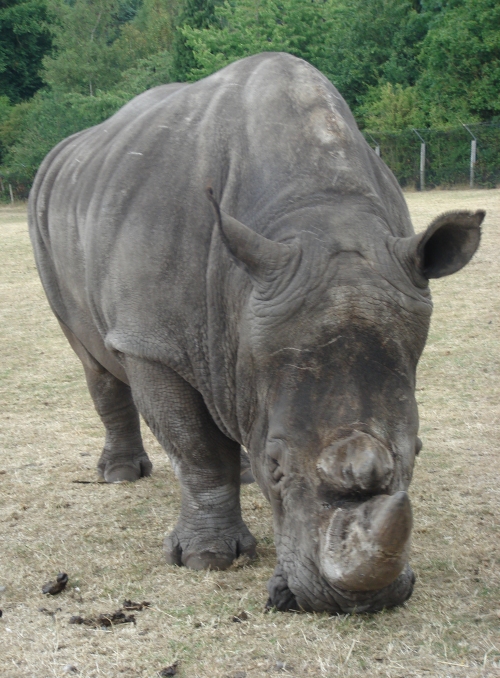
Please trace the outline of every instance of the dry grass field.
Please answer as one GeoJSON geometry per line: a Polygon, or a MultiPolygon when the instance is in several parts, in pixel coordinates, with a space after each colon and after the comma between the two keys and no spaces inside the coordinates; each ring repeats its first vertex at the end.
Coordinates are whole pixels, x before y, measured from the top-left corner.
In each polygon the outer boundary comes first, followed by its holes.
{"type": "Polygon", "coordinates": [[[481,250],[466,269],[452,277],[432,282],[435,306],[430,338],[419,368],[418,394],[424,447],[416,466],[411,492],[415,524],[411,561],[418,578],[413,597],[404,607],[374,615],[330,617],[324,614],[264,613],[266,582],[275,566],[270,510],[255,485],[243,489],[244,518],[258,540],[258,560],[225,572],[195,572],[163,563],[162,538],[174,525],[179,507],[179,490],[166,456],[145,427],[145,444],[155,466],[154,475],[135,484],[103,485],[93,481],[104,434],[87,392],[81,368],[50,313],[35,270],[27,234],[25,206],[0,208],[0,333],[1,351],[0,374],[0,541],[0,674],[3,678],[96,677],[151,678],[176,661],[181,678],[253,678],[282,675],[320,677],[500,676],[500,349],[500,190],[407,193],[416,229],[422,229],[437,213],[456,208],[487,208],[481,250]],[[150,608],[135,612],[136,622],[104,628],[68,624],[71,615],[91,616],[116,611],[125,599],[151,602],[150,608]],[[70,575],[67,589],[58,596],[43,596],[40,587],[62,570],[70,575]],[[239,624],[231,618],[244,609],[248,618],[239,624]]]}

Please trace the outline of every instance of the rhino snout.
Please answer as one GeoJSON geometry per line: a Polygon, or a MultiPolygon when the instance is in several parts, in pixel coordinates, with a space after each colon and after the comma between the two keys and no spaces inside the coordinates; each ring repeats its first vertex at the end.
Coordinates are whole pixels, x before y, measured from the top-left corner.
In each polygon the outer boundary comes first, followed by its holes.
{"type": "Polygon", "coordinates": [[[378,494],[388,490],[394,474],[394,462],[389,450],[379,441],[369,434],[356,431],[346,438],[340,440],[323,450],[317,462],[317,469],[321,478],[332,490],[345,494],[357,493],[370,494],[378,494]]]}

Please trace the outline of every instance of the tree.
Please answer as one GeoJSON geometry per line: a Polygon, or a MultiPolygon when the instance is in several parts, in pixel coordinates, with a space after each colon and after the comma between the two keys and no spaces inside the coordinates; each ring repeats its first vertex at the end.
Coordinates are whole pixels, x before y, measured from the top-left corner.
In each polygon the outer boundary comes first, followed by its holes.
{"type": "Polygon", "coordinates": [[[325,36],[329,49],[328,60],[318,61],[318,67],[329,76],[348,102],[354,112],[363,105],[370,88],[376,87],[385,82],[405,87],[412,86],[419,76],[419,65],[417,60],[419,49],[419,44],[425,35],[429,18],[428,13],[418,13],[409,0],[338,0],[333,13],[333,26],[329,35],[325,36]]]}
{"type": "Polygon", "coordinates": [[[367,129],[383,131],[394,131],[403,130],[413,127],[426,127],[426,117],[420,106],[419,94],[415,87],[404,87],[398,83],[394,85],[389,82],[385,82],[379,86],[371,89],[360,107],[359,112],[364,125],[367,129]]]}
{"type": "Polygon", "coordinates": [[[214,8],[215,19],[206,28],[198,28],[185,24],[178,28],[191,50],[195,64],[186,76],[192,81],[206,75],[238,58],[264,50],[287,51],[309,61],[327,75],[339,89],[354,110],[361,106],[368,91],[386,81],[404,86],[412,86],[419,76],[418,45],[425,35],[429,18],[428,13],[415,11],[411,0],[241,0],[233,5],[228,2],[214,8]]]}
{"type": "Polygon", "coordinates": [[[119,12],[120,8],[119,0],[77,0],[71,5],[59,0],[51,4],[53,44],[57,50],[54,55],[45,57],[43,79],[49,85],[62,91],[94,95],[98,89],[106,91],[119,81],[122,72],[127,66],[126,54],[116,45],[120,32],[119,12]]]}
{"type": "Polygon", "coordinates": [[[461,119],[488,120],[500,115],[500,5],[497,0],[463,0],[452,3],[438,14],[431,25],[422,45],[420,60],[422,71],[418,86],[428,112],[431,124],[437,125],[457,123],[461,119]]]}
{"type": "Polygon", "coordinates": [[[144,0],[140,7],[133,3],[127,5],[109,0],[77,0],[73,6],[59,3],[53,6],[58,22],[53,30],[59,52],[46,61],[45,75],[48,86],[42,89],[28,102],[5,108],[0,96],[0,149],[3,163],[2,174],[18,187],[18,194],[22,195],[31,182],[40,162],[49,150],[67,136],[105,120],[135,95],[150,87],[171,81],[172,58],[168,48],[172,41],[171,0],[144,0]]]}
{"type": "Polygon", "coordinates": [[[7,96],[12,103],[17,103],[31,97],[43,84],[39,74],[43,57],[49,53],[52,48],[51,36],[47,27],[47,10],[45,0],[1,0],[0,5],[0,95],[7,96]]]}
{"type": "Polygon", "coordinates": [[[30,102],[24,102],[12,108],[9,116],[0,121],[0,142],[6,146],[1,175],[8,177],[9,181],[18,186],[18,195],[27,195],[27,191],[41,162],[45,156],[58,142],[74,133],[104,121],[124,104],[128,99],[112,93],[99,93],[95,96],[88,96],[77,93],[65,93],[58,91],[39,91],[30,102]]]}
{"type": "MultiPolygon", "coordinates": [[[[148,71],[152,66],[147,61],[149,57],[171,51],[174,35],[174,26],[175,0],[143,0],[133,20],[121,26],[120,34],[116,45],[125,57],[126,70],[144,68],[148,71]]],[[[158,61],[153,59],[154,64],[158,61]]]]}
{"type": "Polygon", "coordinates": [[[186,75],[189,80],[199,79],[240,58],[263,51],[286,51],[306,59],[317,66],[319,62],[327,63],[329,55],[328,38],[332,23],[332,11],[335,6],[335,0],[243,0],[234,4],[227,2],[214,8],[215,20],[206,28],[196,28],[186,24],[180,26],[179,30],[192,52],[194,65],[186,75]]]}
{"type": "Polygon", "coordinates": [[[186,35],[183,29],[190,29],[201,30],[209,28],[212,24],[217,23],[217,18],[215,12],[215,7],[221,4],[222,0],[185,0],[178,11],[175,23],[176,29],[173,47],[173,64],[175,80],[184,81],[188,79],[192,71],[197,68],[197,63],[196,58],[193,53],[193,47],[188,37],[189,33],[186,35]]]}

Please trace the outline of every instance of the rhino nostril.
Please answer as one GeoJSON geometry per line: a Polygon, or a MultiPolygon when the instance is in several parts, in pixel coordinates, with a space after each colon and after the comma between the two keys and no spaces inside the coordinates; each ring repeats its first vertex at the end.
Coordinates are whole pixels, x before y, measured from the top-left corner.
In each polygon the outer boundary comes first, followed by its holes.
{"type": "Polygon", "coordinates": [[[284,474],[280,466],[279,465],[272,471],[272,475],[274,482],[279,482],[283,476],[284,474]]]}
{"type": "Polygon", "coordinates": [[[279,459],[274,456],[268,455],[269,472],[274,483],[278,484],[284,475],[279,459]]]}
{"type": "Polygon", "coordinates": [[[361,432],[355,432],[350,436],[339,441],[324,450],[319,457],[317,464],[318,472],[322,480],[335,490],[344,493],[379,493],[385,491],[389,486],[393,476],[394,464],[390,451],[376,439],[369,435],[361,432]]]}

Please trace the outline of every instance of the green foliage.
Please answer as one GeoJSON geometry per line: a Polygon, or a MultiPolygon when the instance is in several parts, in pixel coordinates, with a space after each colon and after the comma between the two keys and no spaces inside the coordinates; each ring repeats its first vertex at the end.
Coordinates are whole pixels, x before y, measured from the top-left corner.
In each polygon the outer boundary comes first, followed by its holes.
{"type": "Polygon", "coordinates": [[[116,17],[119,10],[118,0],[76,0],[72,5],[55,1],[51,3],[53,43],[57,51],[54,55],[45,57],[44,62],[44,80],[49,85],[64,92],[74,92],[93,95],[98,89],[107,90],[119,81],[121,73],[127,65],[123,52],[116,43],[119,33],[116,17]]]}
{"type": "Polygon", "coordinates": [[[126,69],[137,67],[148,69],[147,57],[170,51],[174,37],[173,19],[174,5],[174,0],[143,0],[134,20],[122,26],[117,45],[125,57],[126,69]]]}
{"type": "MultiPolygon", "coordinates": [[[[0,98],[0,128],[10,116],[12,111],[12,107],[10,101],[8,97],[3,94],[0,98]]],[[[6,140],[0,138],[0,161],[6,150],[6,140]]]]}
{"type": "Polygon", "coordinates": [[[45,0],[3,0],[0,4],[0,95],[7,96],[12,103],[17,103],[32,96],[43,84],[39,74],[43,57],[51,50],[51,37],[46,25],[47,13],[45,0]]]}
{"type": "Polygon", "coordinates": [[[184,0],[177,14],[176,22],[176,29],[173,47],[173,59],[175,80],[182,81],[187,81],[192,70],[197,68],[197,64],[196,59],[193,53],[193,48],[184,32],[184,29],[205,29],[217,22],[215,11],[215,6],[221,4],[222,0],[184,0]]]}
{"type": "Polygon", "coordinates": [[[188,80],[197,80],[242,57],[264,51],[286,51],[306,59],[317,65],[318,61],[328,61],[328,48],[325,43],[333,5],[331,0],[321,2],[298,0],[244,0],[235,4],[225,3],[214,10],[216,21],[206,28],[197,28],[185,25],[178,28],[191,50],[195,66],[186,74],[188,80]]]}
{"type": "Polygon", "coordinates": [[[311,62],[329,77],[355,109],[362,104],[370,87],[376,87],[381,80],[406,86],[414,84],[418,75],[417,52],[419,43],[425,35],[429,18],[428,13],[417,13],[409,0],[244,0],[232,4],[227,1],[214,9],[215,18],[208,27],[180,26],[179,30],[191,50],[195,65],[186,76],[191,80],[198,79],[239,58],[262,51],[287,51],[311,62]]]}
{"type": "Polygon", "coordinates": [[[1,174],[18,187],[17,193],[21,195],[30,184],[41,161],[51,148],[67,136],[105,120],[135,95],[151,87],[171,81],[172,57],[168,49],[172,41],[172,24],[169,0],[144,0],[140,7],[133,3],[126,5],[115,0],[76,0],[72,5],[60,1],[51,5],[52,16],[57,18],[57,22],[51,26],[57,53],[45,59],[44,76],[49,87],[39,91],[32,100],[9,109],[3,117],[2,99],[0,97],[0,150],[2,154],[1,174]],[[127,17],[132,17],[132,21],[126,22],[127,17]]]}
{"type": "Polygon", "coordinates": [[[31,101],[14,107],[11,113],[0,126],[0,138],[10,143],[9,148],[1,174],[20,187],[18,193],[29,186],[39,165],[47,153],[61,140],[79,131],[105,120],[123,105],[128,100],[118,94],[100,93],[92,97],[76,93],[51,92],[39,92],[31,101]]]}
{"type": "Polygon", "coordinates": [[[359,111],[366,127],[373,130],[402,130],[414,127],[424,127],[426,123],[426,117],[420,106],[419,93],[415,87],[404,87],[399,83],[395,85],[386,82],[369,90],[359,111]]]}
{"type": "Polygon", "coordinates": [[[417,13],[409,0],[338,0],[334,6],[332,31],[325,37],[328,47],[328,57],[315,64],[333,81],[355,112],[364,102],[370,88],[376,87],[382,82],[401,85],[405,87],[413,85],[418,77],[418,66],[415,59],[418,52],[418,45],[425,34],[429,17],[427,13],[417,13]]]}
{"type": "Polygon", "coordinates": [[[0,124],[2,124],[6,118],[10,115],[12,109],[10,101],[8,97],[4,95],[0,95],[0,124]]]}
{"type": "MultiPolygon", "coordinates": [[[[3,176],[28,186],[41,159],[52,146],[69,134],[101,121],[142,90],[174,80],[197,80],[242,57],[264,51],[286,51],[306,59],[322,71],[342,92],[362,128],[401,132],[397,145],[385,134],[385,157],[403,183],[415,180],[415,149],[420,144],[410,128],[457,125],[461,120],[472,122],[500,119],[500,5],[497,0],[0,0],[0,150],[3,176]],[[412,148],[407,160],[402,153],[412,148]]],[[[467,138],[461,127],[449,149],[441,136],[428,148],[433,168],[442,167],[435,176],[446,182],[447,170],[438,158],[452,155],[461,168],[467,153],[467,138]]],[[[489,168],[498,160],[493,143],[480,146],[480,163],[489,168]]],[[[483,184],[493,180],[489,169],[480,170],[483,184]]]]}
{"type": "Polygon", "coordinates": [[[436,125],[455,123],[459,120],[473,118],[487,120],[500,114],[500,3],[496,0],[463,0],[454,3],[438,15],[432,24],[422,44],[419,60],[422,65],[422,74],[418,84],[428,110],[430,123],[436,125]]]}
{"type": "Polygon", "coordinates": [[[124,99],[128,99],[150,88],[173,81],[173,57],[171,52],[164,50],[139,61],[137,65],[124,72],[121,80],[113,91],[116,93],[121,93],[124,99]]]}

